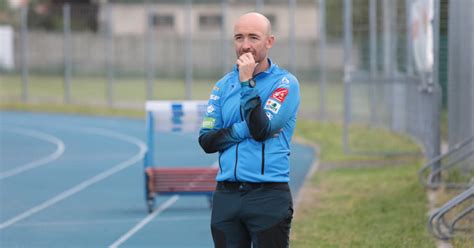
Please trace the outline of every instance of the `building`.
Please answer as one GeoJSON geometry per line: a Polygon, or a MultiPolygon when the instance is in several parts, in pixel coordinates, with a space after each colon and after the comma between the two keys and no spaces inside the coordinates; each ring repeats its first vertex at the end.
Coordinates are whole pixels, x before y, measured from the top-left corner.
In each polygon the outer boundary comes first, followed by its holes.
{"type": "MultiPolygon", "coordinates": [[[[109,15],[114,35],[139,35],[147,32],[147,24],[149,24],[159,33],[174,34],[182,37],[191,32],[192,37],[221,37],[224,33],[226,37],[232,37],[232,24],[241,14],[258,9],[255,1],[192,1],[192,8],[188,1],[152,1],[148,2],[120,0],[122,1],[110,1],[106,4],[101,5],[99,17],[101,23],[106,23],[109,15]]],[[[272,23],[274,34],[281,39],[287,39],[293,32],[297,39],[316,39],[318,34],[317,11],[314,1],[298,1],[294,8],[295,20],[290,19],[292,9],[288,1],[280,0],[278,1],[266,1],[260,12],[267,16],[272,23]]]]}

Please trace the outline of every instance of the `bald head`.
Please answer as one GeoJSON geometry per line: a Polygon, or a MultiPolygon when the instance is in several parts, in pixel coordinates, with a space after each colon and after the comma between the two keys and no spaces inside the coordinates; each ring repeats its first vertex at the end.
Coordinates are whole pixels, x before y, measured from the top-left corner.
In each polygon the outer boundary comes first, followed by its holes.
{"type": "Polygon", "coordinates": [[[234,27],[234,31],[238,28],[244,26],[244,27],[249,26],[250,26],[262,32],[262,34],[269,36],[271,35],[271,24],[267,17],[259,13],[255,12],[250,12],[240,16],[236,22],[234,27]]]}
{"type": "Polygon", "coordinates": [[[268,56],[268,51],[273,45],[275,38],[271,33],[271,25],[269,20],[262,14],[254,12],[250,12],[239,17],[234,26],[234,44],[237,58],[239,59],[242,57],[248,59],[248,54],[251,53],[254,60],[259,65],[254,69],[256,73],[264,70],[269,67],[268,56]]]}

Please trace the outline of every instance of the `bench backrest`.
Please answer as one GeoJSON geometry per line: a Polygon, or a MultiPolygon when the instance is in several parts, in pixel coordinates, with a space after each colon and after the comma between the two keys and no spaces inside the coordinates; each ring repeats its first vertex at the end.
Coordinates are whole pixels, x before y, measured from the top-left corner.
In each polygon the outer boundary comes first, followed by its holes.
{"type": "Polygon", "coordinates": [[[150,167],[145,170],[148,178],[148,188],[149,192],[212,192],[215,188],[215,178],[219,168],[214,167],[202,168],[155,168],[150,167]]]}

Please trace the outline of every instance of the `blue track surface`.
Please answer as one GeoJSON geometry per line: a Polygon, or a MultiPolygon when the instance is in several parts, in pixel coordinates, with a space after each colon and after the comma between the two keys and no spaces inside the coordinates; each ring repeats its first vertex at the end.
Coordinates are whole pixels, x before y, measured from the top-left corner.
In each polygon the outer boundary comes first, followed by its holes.
{"type": "MultiPolygon", "coordinates": [[[[206,196],[159,196],[155,206],[162,209],[151,216],[147,214],[144,197],[143,155],[145,151],[145,124],[143,120],[119,118],[109,118],[18,112],[0,112],[0,247],[107,247],[116,245],[122,247],[212,247],[209,224],[210,212],[206,196]]],[[[198,146],[196,134],[163,133],[156,136],[155,159],[157,166],[211,166],[216,160],[216,155],[205,155],[198,146]]],[[[291,186],[295,198],[314,158],[313,149],[293,143],[291,159],[291,186]]]]}

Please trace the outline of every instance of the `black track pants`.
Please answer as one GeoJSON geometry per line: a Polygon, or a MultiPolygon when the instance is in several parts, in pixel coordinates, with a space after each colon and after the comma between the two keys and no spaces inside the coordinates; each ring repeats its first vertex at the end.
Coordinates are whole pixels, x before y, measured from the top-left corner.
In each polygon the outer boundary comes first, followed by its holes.
{"type": "Polygon", "coordinates": [[[216,248],[250,248],[253,242],[253,248],[285,248],[289,246],[289,236],[293,211],[291,192],[287,183],[271,184],[250,184],[244,183],[240,184],[234,183],[229,184],[219,183],[213,197],[213,205],[211,221],[211,227],[213,239],[216,248]]]}

